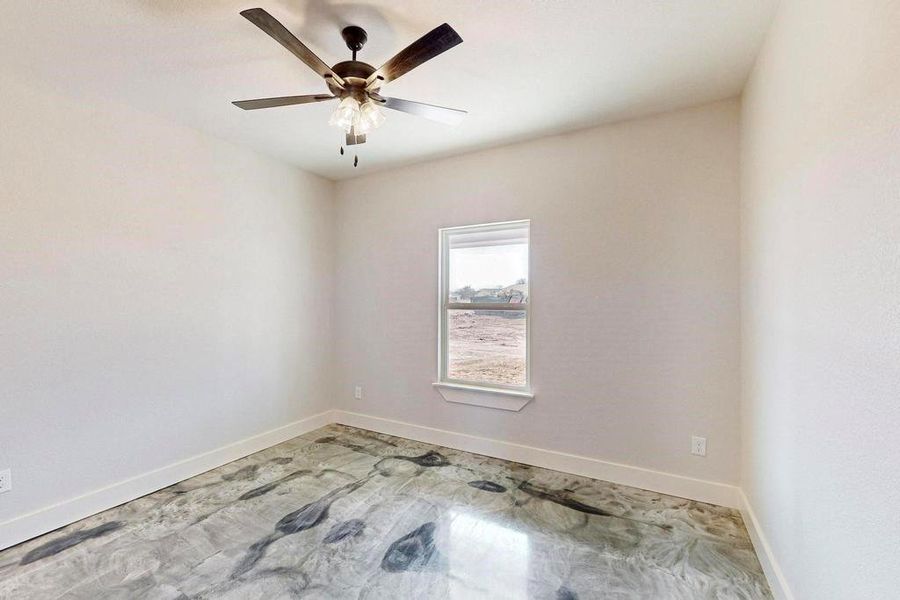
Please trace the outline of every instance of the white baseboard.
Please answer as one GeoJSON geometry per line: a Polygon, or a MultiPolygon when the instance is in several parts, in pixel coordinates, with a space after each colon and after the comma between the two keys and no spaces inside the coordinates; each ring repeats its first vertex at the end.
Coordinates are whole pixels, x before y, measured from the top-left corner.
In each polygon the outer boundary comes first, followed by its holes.
{"type": "Polygon", "coordinates": [[[740,509],[746,526],[755,550],[769,583],[772,593],[776,600],[794,600],[794,596],[788,585],[782,569],[777,561],[746,494],[739,488],[739,493],[741,504],[740,509]]]}
{"type": "Polygon", "coordinates": [[[329,410],[275,429],[131,478],[51,506],[0,523],[0,550],[163,488],[331,423],[339,423],[494,457],[561,471],[724,506],[743,509],[742,496],[737,487],[728,484],[703,480],[513,443],[340,410],[329,410]]]}
{"type": "Polygon", "coordinates": [[[739,491],[736,486],[677,475],[570,454],[417,425],[409,423],[340,410],[334,410],[334,417],[338,423],[461,450],[607,481],[733,508],[740,508],[739,491]]]}
{"type": "Polygon", "coordinates": [[[119,482],[85,494],[0,523],[0,549],[6,548],[171,485],[267,448],[336,421],[333,412],[329,410],[219,448],[119,482]]]}

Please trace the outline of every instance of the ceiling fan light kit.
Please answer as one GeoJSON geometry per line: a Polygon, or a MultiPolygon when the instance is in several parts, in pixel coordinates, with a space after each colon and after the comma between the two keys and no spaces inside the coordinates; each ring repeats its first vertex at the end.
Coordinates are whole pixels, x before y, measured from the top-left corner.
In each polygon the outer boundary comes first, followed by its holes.
{"type": "MultiPolygon", "coordinates": [[[[311,103],[339,99],[339,103],[328,123],[344,131],[346,146],[365,143],[367,134],[381,126],[386,119],[382,107],[409,113],[447,124],[457,124],[466,116],[465,111],[383,96],[379,93],[382,85],[394,80],[434,57],[461,43],[462,39],[447,23],[443,24],[421,37],[378,68],[357,60],[357,54],[367,42],[367,33],[359,26],[347,26],[342,31],[342,36],[352,55],[352,60],[340,62],[330,67],[325,63],[271,15],[261,8],[242,10],[242,15],[278,42],[323,78],[331,94],[322,94],[268,98],[233,102],[237,107],[247,110],[311,103]]],[[[354,168],[358,163],[358,156],[354,156],[354,168]]],[[[340,155],[345,154],[342,145],[340,155]]]]}
{"type": "Polygon", "coordinates": [[[352,96],[348,95],[342,99],[340,103],[331,116],[329,124],[337,127],[343,130],[348,134],[354,131],[360,134],[364,134],[379,127],[385,120],[383,112],[373,101],[366,99],[362,103],[352,96]]]}

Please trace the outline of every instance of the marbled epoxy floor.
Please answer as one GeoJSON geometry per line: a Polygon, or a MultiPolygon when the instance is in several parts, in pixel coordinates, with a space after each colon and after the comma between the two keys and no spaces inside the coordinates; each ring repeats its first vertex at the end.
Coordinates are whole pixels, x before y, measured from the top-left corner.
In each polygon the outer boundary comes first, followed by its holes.
{"type": "Polygon", "coordinates": [[[0,552],[0,599],[174,599],[197,598],[234,599],[481,599],[763,599],[772,598],[738,512],[729,509],[336,425],[323,428],[7,550],[0,552]]]}

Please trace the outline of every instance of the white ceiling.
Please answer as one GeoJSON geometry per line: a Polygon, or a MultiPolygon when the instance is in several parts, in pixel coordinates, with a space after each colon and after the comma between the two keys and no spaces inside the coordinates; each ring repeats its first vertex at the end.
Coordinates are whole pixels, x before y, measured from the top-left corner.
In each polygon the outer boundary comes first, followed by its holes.
{"type": "Polygon", "coordinates": [[[103,97],[144,109],[260,151],[332,179],[342,179],[383,168],[734,96],[741,90],[763,38],[776,0],[371,0],[353,3],[337,0],[0,0],[0,65],[80,98],[103,97]],[[449,22],[465,42],[384,87],[383,94],[467,110],[470,114],[461,126],[451,127],[390,110],[387,121],[361,148],[359,169],[338,155],[341,134],[326,124],[334,102],[245,112],[229,104],[231,100],[325,92],[323,80],[238,13],[256,5],[266,9],[330,64],[350,58],[339,32],[348,23],[366,28],[370,40],[358,58],[376,66],[438,24],[449,22]]]}

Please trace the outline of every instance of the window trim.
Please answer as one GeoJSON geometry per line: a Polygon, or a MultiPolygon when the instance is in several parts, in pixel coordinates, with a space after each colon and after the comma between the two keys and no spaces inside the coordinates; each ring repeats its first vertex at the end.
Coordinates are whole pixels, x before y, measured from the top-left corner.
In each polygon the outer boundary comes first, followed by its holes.
{"type": "Polygon", "coordinates": [[[530,219],[439,228],[438,235],[438,375],[436,387],[454,388],[492,394],[505,394],[533,398],[531,375],[531,309],[532,301],[531,288],[532,284],[530,219]],[[477,231],[499,231],[518,228],[526,225],[529,233],[528,248],[528,299],[524,304],[510,303],[449,303],[449,241],[450,235],[468,230],[477,231]],[[455,379],[447,376],[449,355],[448,350],[448,311],[453,309],[488,310],[512,310],[525,312],[526,325],[525,385],[521,386],[455,379]]]}

